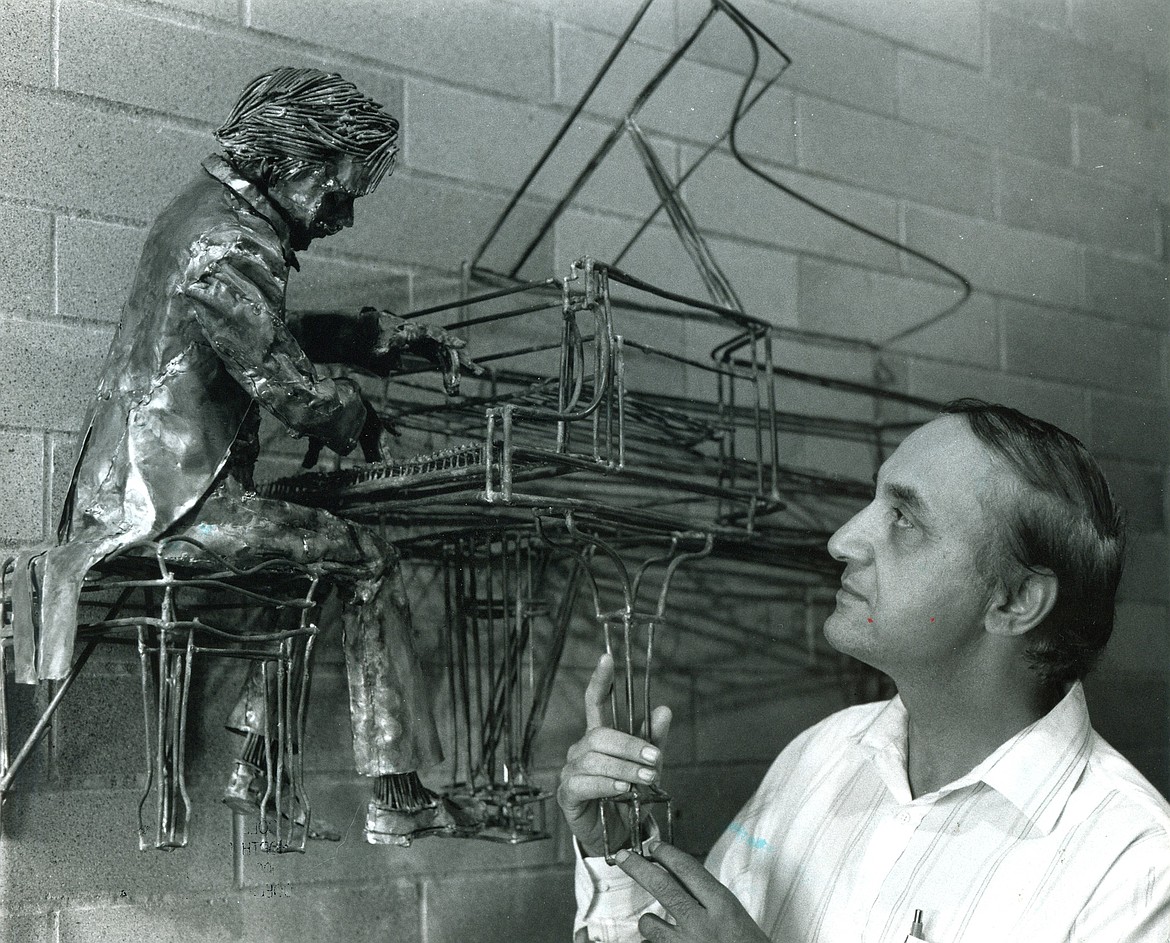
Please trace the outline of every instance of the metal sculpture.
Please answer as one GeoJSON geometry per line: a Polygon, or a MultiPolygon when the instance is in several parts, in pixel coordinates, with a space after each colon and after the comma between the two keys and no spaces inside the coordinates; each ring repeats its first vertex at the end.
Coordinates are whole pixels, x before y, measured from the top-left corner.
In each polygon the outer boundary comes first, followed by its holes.
{"type": "MultiPolygon", "coordinates": [[[[668,619],[667,587],[681,561],[704,556],[703,568],[753,566],[810,611],[837,573],[823,549],[828,534],[869,494],[868,474],[914,419],[887,420],[884,403],[909,411],[936,405],[874,383],[817,374],[803,365],[809,350],[848,350],[868,359],[879,376],[881,345],[779,326],[748,312],[682,196],[683,187],[720,146],[746,171],[809,207],[925,262],[958,285],[962,298],[918,327],[952,312],[971,289],[962,275],[799,194],[742,155],[736,139],[738,126],[787,69],[790,59],[731,3],[718,0],[640,89],[516,259],[483,264],[510,216],[624,51],[652,0],[646,1],[465,269],[461,297],[398,318],[368,309],[357,315],[284,312],[271,337],[290,335],[295,347],[271,346],[282,379],[312,368],[304,354],[349,363],[389,377],[378,404],[402,435],[394,459],[380,460],[377,412],[344,377],[281,400],[281,384],[239,369],[223,385],[248,392],[310,438],[309,466],[325,444],[342,453],[359,439],[367,464],[299,475],[248,494],[257,440],[246,410],[227,439],[231,451],[190,505],[149,536],[220,537],[208,545],[238,566],[249,560],[242,535],[261,524],[264,546],[282,546],[294,561],[351,586],[363,613],[379,608],[398,637],[406,634],[388,528],[410,528],[401,553],[444,571],[453,776],[441,803],[415,779],[382,778],[368,817],[369,834],[400,842],[430,832],[517,842],[541,835],[541,790],[530,780],[532,744],[546,709],[577,596],[590,585],[595,639],[614,654],[625,695],[613,701],[613,722],[633,731],[648,713],[650,680],[668,619]],[[718,20],[729,24],[746,42],[744,81],[730,103],[728,123],[673,179],[638,122],[648,102],[669,90],[671,74],[718,20]],[[615,145],[630,141],[658,197],[655,207],[608,263],[582,257],[564,277],[523,281],[522,272],[615,145]],[[660,215],[667,218],[709,298],[666,289],[619,267],[660,215]],[[800,466],[791,457],[795,442],[860,444],[868,453],[854,473],[800,466]],[[867,419],[793,409],[786,385],[859,397],[873,409],[867,419]],[[450,316],[449,329],[472,330],[485,374],[451,397],[466,359],[454,337],[416,319],[450,316]],[[414,350],[444,371],[444,392],[419,388],[400,355],[414,350]],[[657,606],[647,610],[636,603],[648,560],[667,565],[657,606]],[[491,350],[480,328],[512,328],[529,340],[491,350]],[[559,581],[517,576],[545,572],[547,555],[573,562],[559,581]],[[606,579],[616,582],[621,605],[601,605],[606,579]],[[692,329],[712,338],[706,358],[687,338],[692,329]],[[289,534],[311,539],[315,550],[298,552],[289,534]],[[232,513],[201,519],[217,501],[232,513]],[[248,507],[247,523],[231,515],[248,507]]],[[[265,93],[247,92],[219,138],[253,153],[253,181],[289,174],[287,185],[263,189],[287,227],[280,246],[249,250],[251,265],[286,272],[294,251],[346,224],[348,205],[389,170],[393,154],[379,137],[378,118],[363,111],[318,137],[306,116],[330,97],[310,83],[300,111],[268,109],[265,93]]],[[[257,670],[235,715],[250,736],[228,797],[248,808],[284,796],[287,785],[270,757],[299,751],[299,735],[273,750],[271,682],[257,670]]],[[[671,803],[660,789],[633,794],[607,832],[607,854],[623,841],[637,851],[645,806],[671,803]]],[[[804,648],[790,651],[771,638],[765,658],[825,676],[811,628],[804,648]]],[[[361,685],[354,694],[355,733],[376,713],[361,685]]],[[[228,247],[212,241],[204,247],[212,275],[228,247]]],[[[192,289],[194,301],[213,308],[220,292],[212,290],[192,289]]],[[[237,199],[254,200],[245,182],[222,181],[237,199]]],[[[215,355],[230,364],[237,339],[227,336],[215,355]]],[[[377,637],[366,653],[408,652],[377,637]]],[[[715,640],[732,642],[733,631],[719,624],[704,630],[715,640]]],[[[347,639],[369,639],[359,615],[347,639]]],[[[259,290],[248,297],[267,305],[276,293],[259,290]]],[[[347,646],[351,666],[368,657],[347,646]]]]}
{"type": "MultiPolygon", "coordinates": [[[[174,537],[193,541],[235,568],[281,562],[293,567],[313,566],[342,588],[355,757],[360,774],[378,779],[365,824],[370,841],[407,842],[415,830],[429,828],[443,809],[418,779],[417,770],[439,762],[441,750],[415,654],[396,551],[376,532],[324,513],[257,496],[252,478],[259,449],[259,407],[269,410],[293,435],[309,437],[311,462],[325,445],[342,455],[360,445],[366,460],[380,459],[384,423],[352,378],[324,376],[312,361],[336,362],[386,376],[406,353],[419,353],[444,371],[448,390],[456,387],[463,341],[441,331],[427,330],[375,309],[303,319],[284,309],[285,290],[299,250],[352,224],[354,203],[392,170],[398,122],[343,78],[314,70],[282,68],[251,82],[216,136],[224,152],[206,159],[198,176],[162,211],[153,226],[82,431],[80,451],[62,514],[58,544],[21,559],[15,579],[39,585],[39,608],[15,613],[17,678],[24,682],[65,677],[72,662],[78,602],[84,579],[94,566],[144,540],[167,538],[167,557],[197,567],[200,556],[174,537]]],[[[271,780],[272,720],[280,688],[257,661],[231,723],[247,740],[224,797],[237,808],[256,810],[291,785],[271,780]]],[[[171,698],[160,724],[174,724],[185,700],[171,698]]],[[[158,692],[170,690],[174,672],[167,667],[158,692]]]]}

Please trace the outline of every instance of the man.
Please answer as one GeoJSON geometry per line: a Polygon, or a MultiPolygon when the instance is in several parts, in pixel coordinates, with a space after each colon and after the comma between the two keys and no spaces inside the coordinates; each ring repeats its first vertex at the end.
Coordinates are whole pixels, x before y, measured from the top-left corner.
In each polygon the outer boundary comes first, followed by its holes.
{"type": "Polygon", "coordinates": [[[1170,805],[1090,727],[1080,681],[1110,636],[1123,547],[1123,527],[1103,475],[1078,440],[1056,428],[1000,406],[962,399],[908,437],[880,469],[874,500],[831,536],[829,551],[846,566],[824,634],[833,646],[887,673],[898,686],[894,700],[844,709],[799,736],[779,755],[758,790],[701,864],[668,844],[649,842],[649,859],[623,851],[617,868],[599,859],[598,803],[658,777],[670,712],[658,707],[652,719],[651,744],[604,726],[601,706],[612,677],[612,663],[603,658],[586,691],[587,734],[571,748],[557,795],[585,857],[578,865],[578,940],[901,943],[906,940],[958,943],[1004,941],[1159,941],[1170,939],[1170,805]]]}
{"type": "MultiPolygon", "coordinates": [[[[283,308],[290,269],[297,268],[296,252],[353,224],[353,205],[391,171],[399,123],[340,76],[284,67],[254,79],[216,135],[224,154],[208,157],[194,180],[159,214],[148,239],[92,405],[84,422],[81,447],[60,526],[60,545],[45,554],[40,637],[34,670],[25,656],[21,679],[62,678],[70,666],[80,583],[90,566],[137,541],[175,535],[191,538],[240,567],[275,558],[318,565],[335,574],[345,593],[344,634],[358,772],[378,779],[367,817],[368,839],[399,843],[433,823],[439,807],[418,781],[417,770],[442,759],[420,673],[395,553],[376,533],[318,511],[258,497],[251,478],[259,450],[259,406],[268,410],[295,436],[309,436],[311,464],[324,444],[344,455],[360,443],[367,461],[379,458],[383,424],[351,378],[322,375],[309,358],[352,365],[386,376],[406,350],[430,357],[457,380],[462,341],[370,308],[345,319],[298,320],[283,308]]],[[[230,726],[249,737],[225,798],[238,808],[254,807],[266,789],[261,772],[268,693],[254,670],[230,726]]]]}

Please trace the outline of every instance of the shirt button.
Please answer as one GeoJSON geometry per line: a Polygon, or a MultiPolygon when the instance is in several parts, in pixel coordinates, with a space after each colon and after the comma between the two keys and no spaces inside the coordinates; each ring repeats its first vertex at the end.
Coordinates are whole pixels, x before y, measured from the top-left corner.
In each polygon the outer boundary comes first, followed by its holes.
{"type": "Polygon", "coordinates": [[[904,824],[911,822],[911,817],[909,813],[905,812],[901,812],[897,817],[898,821],[904,824]]]}

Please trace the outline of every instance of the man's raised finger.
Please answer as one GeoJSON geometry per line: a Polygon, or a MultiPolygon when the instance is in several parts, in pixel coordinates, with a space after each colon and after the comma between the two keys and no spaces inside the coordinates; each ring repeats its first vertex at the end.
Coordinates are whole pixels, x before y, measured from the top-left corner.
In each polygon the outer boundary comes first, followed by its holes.
{"type": "Polygon", "coordinates": [[[597,665],[591,676],[585,692],[586,730],[606,725],[603,719],[603,705],[612,687],[614,674],[614,668],[612,656],[606,652],[600,657],[597,665]]]}

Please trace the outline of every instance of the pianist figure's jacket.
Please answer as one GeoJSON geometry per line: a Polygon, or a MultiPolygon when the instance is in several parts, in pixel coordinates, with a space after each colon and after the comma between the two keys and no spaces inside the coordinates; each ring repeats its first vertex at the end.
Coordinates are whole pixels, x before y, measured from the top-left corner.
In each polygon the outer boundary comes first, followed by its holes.
{"type": "MultiPolygon", "coordinates": [[[[26,629],[15,639],[18,673],[23,682],[64,677],[71,664],[81,582],[89,569],[105,557],[140,540],[157,538],[198,517],[202,505],[215,496],[246,495],[251,507],[280,514],[284,503],[257,499],[252,491],[252,469],[258,453],[259,407],[267,408],[296,435],[314,437],[343,455],[353,449],[365,420],[365,405],[353,380],[321,376],[304,350],[295,324],[286,324],[284,302],[290,267],[297,267],[285,221],[263,194],[219,156],[206,158],[198,176],[163,210],[151,230],[95,395],[83,423],[79,453],[59,527],[59,545],[48,550],[39,561],[41,596],[38,643],[26,629]]],[[[416,704],[422,715],[417,747],[395,752],[388,769],[366,770],[367,774],[417,768],[439,759],[437,733],[414,679],[405,677],[408,714],[416,704]]],[[[378,334],[377,311],[355,318],[348,332],[315,331],[309,337],[328,350],[313,351],[319,361],[347,362],[342,345],[371,351],[378,334]]],[[[407,630],[395,657],[406,659],[396,670],[409,676],[417,668],[407,630]]],[[[353,531],[354,527],[331,518],[335,526],[353,531]]]]}

